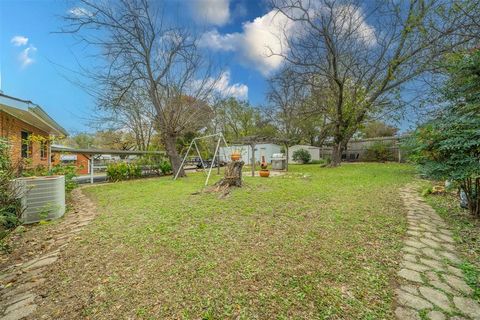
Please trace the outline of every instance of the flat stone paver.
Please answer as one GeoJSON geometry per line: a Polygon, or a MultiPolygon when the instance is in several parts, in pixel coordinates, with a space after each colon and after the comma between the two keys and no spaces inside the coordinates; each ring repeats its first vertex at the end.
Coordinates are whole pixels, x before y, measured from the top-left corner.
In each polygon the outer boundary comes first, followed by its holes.
{"type": "Polygon", "coordinates": [[[480,304],[470,298],[458,297],[454,297],[453,300],[455,305],[458,309],[462,310],[463,313],[470,316],[474,319],[480,319],[480,304]]]}
{"type": "Polygon", "coordinates": [[[396,302],[398,306],[395,310],[396,319],[422,319],[441,320],[480,319],[480,304],[471,297],[473,289],[465,282],[463,272],[458,267],[462,260],[455,254],[455,249],[453,235],[444,221],[418,194],[413,186],[407,186],[401,191],[401,196],[408,213],[407,218],[408,226],[400,269],[398,273],[399,279],[399,287],[396,291],[396,302]]]}
{"type": "Polygon", "coordinates": [[[423,281],[419,272],[417,271],[412,270],[408,269],[401,269],[398,273],[399,276],[405,279],[416,282],[422,283],[423,281]]]}
{"type": "Polygon", "coordinates": [[[61,251],[74,236],[78,233],[95,218],[96,214],[94,205],[78,188],[71,193],[72,204],[75,209],[68,213],[53,231],[52,236],[44,240],[48,247],[47,253],[33,257],[27,261],[8,266],[1,271],[0,304],[0,320],[15,320],[27,318],[38,319],[41,317],[32,317],[37,307],[35,300],[42,298],[34,292],[45,283],[45,275],[50,266],[56,263],[59,258],[61,251]]]}

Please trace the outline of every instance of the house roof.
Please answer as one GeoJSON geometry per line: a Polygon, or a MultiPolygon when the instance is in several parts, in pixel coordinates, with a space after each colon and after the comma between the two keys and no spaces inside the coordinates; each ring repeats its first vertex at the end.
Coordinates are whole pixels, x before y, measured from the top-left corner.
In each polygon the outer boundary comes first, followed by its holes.
{"type": "Polygon", "coordinates": [[[100,149],[77,149],[64,146],[56,145],[52,145],[51,149],[53,153],[54,152],[63,152],[79,154],[90,155],[148,155],[163,155],[166,153],[163,151],[149,151],[127,150],[122,150],[100,149]]]}
{"type": "Polygon", "coordinates": [[[69,133],[54,120],[39,106],[28,100],[24,100],[0,93],[0,111],[4,111],[12,116],[21,120],[49,134],[60,136],[65,136],[69,133]]]}

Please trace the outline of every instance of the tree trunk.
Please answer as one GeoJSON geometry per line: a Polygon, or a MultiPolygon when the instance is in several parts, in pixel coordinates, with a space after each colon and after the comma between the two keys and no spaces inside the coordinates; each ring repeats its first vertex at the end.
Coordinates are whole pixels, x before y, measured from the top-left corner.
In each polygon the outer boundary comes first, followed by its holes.
{"type": "Polygon", "coordinates": [[[341,143],[336,143],[333,145],[332,152],[331,162],[330,166],[335,167],[340,165],[341,163],[342,151],[342,147],[341,143]]]}
{"type": "Polygon", "coordinates": [[[176,148],[176,136],[166,135],[164,135],[163,139],[168,157],[172,166],[172,170],[175,175],[180,168],[180,171],[178,175],[178,177],[185,177],[186,175],[184,170],[181,165],[182,161],[182,160],[176,148]]]}
{"type": "Polygon", "coordinates": [[[242,170],[244,163],[244,162],[240,160],[238,161],[234,161],[230,162],[225,166],[224,177],[224,178],[219,181],[214,186],[241,187],[242,183],[242,170]]]}

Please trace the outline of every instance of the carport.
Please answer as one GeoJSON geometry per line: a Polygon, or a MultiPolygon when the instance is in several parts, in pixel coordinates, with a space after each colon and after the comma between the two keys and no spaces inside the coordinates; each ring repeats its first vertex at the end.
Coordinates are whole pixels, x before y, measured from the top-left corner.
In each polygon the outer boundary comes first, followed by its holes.
{"type": "Polygon", "coordinates": [[[119,156],[142,155],[154,155],[161,156],[166,154],[165,151],[151,151],[129,150],[122,150],[100,149],[77,149],[68,147],[60,146],[51,146],[52,153],[82,154],[86,156],[88,159],[90,171],[90,183],[94,183],[94,176],[95,168],[103,170],[104,166],[99,166],[95,167],[94,162],[95,158],[105,155],[119,156]]]}

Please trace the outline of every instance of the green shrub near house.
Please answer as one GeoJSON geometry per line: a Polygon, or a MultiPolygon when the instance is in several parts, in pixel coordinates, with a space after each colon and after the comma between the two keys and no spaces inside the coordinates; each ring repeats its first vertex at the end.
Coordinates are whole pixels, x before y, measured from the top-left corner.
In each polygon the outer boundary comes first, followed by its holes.
{"type": "Polygon", "coordinates": [[[390,143],[386,143],[379,141],[377,141],[371,145],[366,149],[363,161],[380,162],[393,161],[394,159],[394,155],[392,151],[392,144],[390,143]]]}
{"type": "Polygon", "coordinates": [[[141,177],[142,173],[142,167],[135,163],[128,163],[121,162],[117,163],[108,164],[106,172],[107,176],[107,180],[115,182],[120,181],[133,179],[141,177]]]}
{"type": "Polygon", "coordinates": [[[8,231],[14,228],[20,224],[20,219],[22,212],[22,207],[20,201],[16,195],[16,191],[12,183],[12,181],[15,177],[16,170],[10,158],[10,145],[5,139],[0,139],[0,240],[8,233],[8,231]]]}
{"type": "Polygon", "coordinates": [[[299,149],[295,151],[294,151],[292,156],[292,160],[297,161],[303,164],[309,163],[311,160],[311,156],[309,152],[305,149],[299,149]]]}

